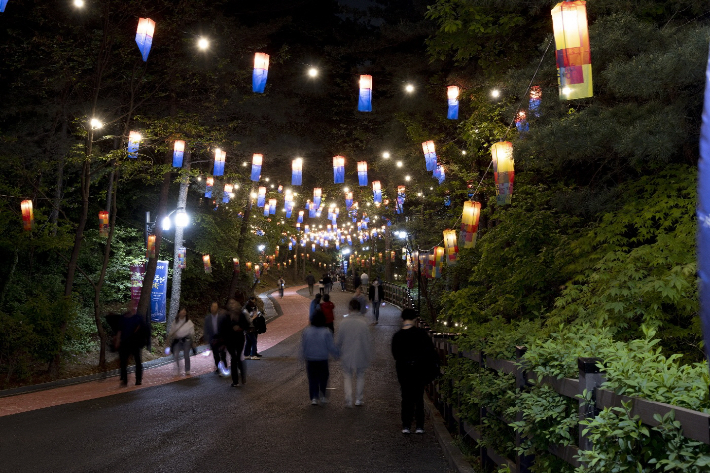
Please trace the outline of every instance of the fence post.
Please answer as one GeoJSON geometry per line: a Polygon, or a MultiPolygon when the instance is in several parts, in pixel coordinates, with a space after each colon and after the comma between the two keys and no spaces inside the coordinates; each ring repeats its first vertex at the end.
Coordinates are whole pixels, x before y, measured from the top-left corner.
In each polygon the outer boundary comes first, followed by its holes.
{"type": "MultiPolygon", "coordinates": [[[[526,371],[525,367],[521,365],[523,357],[527,350],[527,348],[523,346],[516,346],[516,350],[515,352],[517,365],[516,372],[516,392],[519,393],[523,391],[527,386],[526,371]]],[[[534,456],[530,455],[524,455],[516,454],[516,465],[518,473],[528,473],[534,462],[534,456]]],[[[516,448],[520,448],[524,440],[523,436],[518,432],[516,432],[516,448]]],[[[519,411],[516,415],[516,422],[523,421],[523,414],[519,411]]]]}
{"type": "MultiPolygon", "coordinates": [[[[602,361],[598,358],[582,358],[578,358],[580,396],[586,391],[592,393],[591,402],[587,403],[584,399],[579,399],[579,421],[595,417],[598,412],[596,408],[596,389],[600,387],[605,381],[603,371],[596,365],[602,361]]],[[[579,424],[579,450],[591,450],[592,446],[591,441],[583,435],[584,426],[579,424]]]]}

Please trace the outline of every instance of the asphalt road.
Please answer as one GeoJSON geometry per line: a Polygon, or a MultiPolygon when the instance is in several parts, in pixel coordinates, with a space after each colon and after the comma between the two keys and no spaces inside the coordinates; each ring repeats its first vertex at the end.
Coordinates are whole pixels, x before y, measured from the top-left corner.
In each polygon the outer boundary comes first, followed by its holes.
{"type": "MultiPolygon", "coordinates": [[[[400,431],[399,410],[400,396],[389,345],[392,336],[399,326],[398,310],[388,305],[382,308],[379,325],[372,327],[376,350],[375,361],[366,375],[365,406],[349,409],[343,407],[342,378],[338,362],[331,362],[331,402],[325,406],[310,406],[304,364],[298,358],[300,332],[265,352],[262,361],[248,361],[247,385],[232,389],[230,380],[209,374],[168,384],[102,398],[0,417],[0,472],[99,472],[103,471],[188,472],[194,471],[303,472],[449,472],[449,468],[430,427],[425,434],[404,436],[400,431]]],[[[332,295],[336,306],[336,326],[350,296],[338,291],[332,295]]]]}

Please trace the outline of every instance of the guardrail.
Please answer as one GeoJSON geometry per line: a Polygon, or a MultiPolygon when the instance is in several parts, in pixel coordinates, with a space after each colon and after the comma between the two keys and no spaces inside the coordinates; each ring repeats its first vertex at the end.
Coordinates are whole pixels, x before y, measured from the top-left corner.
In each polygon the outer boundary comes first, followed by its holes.
{"type": "MultiPolygon", "coordinates": [[[[548,385],[560,395],[579,400],[579,420],[593,418],[602,408],[621,407],[623,402],[632,402],[631,416],[639,415],[642,423],[652,427],[660,424],[653,417],[657,414],[662,416],[673,410],[677,421],[681,424],[683,435],[687,438],[710,445],[710,414],[634,397],[619,395],[611,391],[599,388],[605,381],[604,374],[598,367],[599,360],[595,358],[578,358],[579,379],[546,377],[541,382],[548,385]],[[592,393],[592,402],[588,403],[577,395],[582,395],[585,390],[592,393]]],[[[483,368],[516,375],[516,389],[523,390],[534,376],[521,367],[521,361],[526,349],[522,347],[516,347],[516,361],[496,359],[488,357],[483,353],[460,350],[451,340],[456,335],[428,332],[438,352],[443,366],[451,355],[476,361],[483,368]]],[[[441,390],[441,380],[437,380],[427,387],[427,391],[447,423],[450,429],[479,441],[481,437],[479,430],[474,426],[463,420],[459,414],[460,406],[451,405],[443,397],[441,390]]],[[[513,473],[528,473],[535,458],[521,456],[511,459],[506,458],[490,448],[481,447],[480,456],[484,468],[493,463],[499,466],[506,464],[513,473]]],[[[591,441],[583,434],[584,426],[579,425],[578,446],[551,446],[548,451],[575,467],[583,466],[575,457],[580,449],[591,450],[591,441]]],[[[492,412],[481,406],[479,417],[492,416],[510,423],[498,413],[492,412]]],[[[520,447],[522,440],[520,435],[516,435],[516,447],[520,447]]],[[[420,322],[420,326],[428,330],[426,324],[420,322]]]]}
{"type": "MultiPolygon", "coordinates": [[[[415,308],[415,302],[412,296],[410,289],[405,286],[395,284],[388,282],[382,282],[384,293],[384,301],[388,302],[403,308],[415,308]]],[[[355,290],[352,277],[346,279],[346,290],[351,291],[355,290]]],[[[363,287],[366,297],[369,287],[367,288],[363,287]]]]}

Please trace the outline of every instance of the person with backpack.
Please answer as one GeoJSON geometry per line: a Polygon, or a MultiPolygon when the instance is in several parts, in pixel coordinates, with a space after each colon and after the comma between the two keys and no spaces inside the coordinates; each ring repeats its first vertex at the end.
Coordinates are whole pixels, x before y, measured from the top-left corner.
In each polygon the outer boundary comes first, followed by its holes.
{"type": "Polygon", "coordinates": [[[403,320],[401,329],[394,334],[391,347],[393,356],[396,362],[396,371],[401,390],[401,417],[403,434],[410,434],[412,420],[414,416],[416,424],[415,434],[424,434],[424,403],[423,398],[425,385],[431,382],[437,377],[439,369],[438,356],[432,342],[424,330],[415,326],[415,321],[417,317],[415,309],[403,309],[401,316],[403,320]]]}
{"type": "Polygon", "coordinates": [[[119,352],[120,364],[120,382],[122,386],[127,386],[127,368],[129,357],[133,356],[135,364],[135,385],[142,385],[143,366],[141,360],[141,352],[147,341],[148,331],[145,323],[142,317],[133,310],[125,312],[121,319],[120,330],[116,337],[116,345],[119,352]]]}

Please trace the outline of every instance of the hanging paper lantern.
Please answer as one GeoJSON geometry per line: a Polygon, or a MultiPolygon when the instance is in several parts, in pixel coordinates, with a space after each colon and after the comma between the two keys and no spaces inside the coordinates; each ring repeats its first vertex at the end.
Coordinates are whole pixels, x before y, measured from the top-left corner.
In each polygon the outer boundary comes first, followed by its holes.
{"type": "Polygon", "coordinates": [[[515,120],[515,124],[517,129],[521,134],[525,133],[529,131],[529,126],[527,121],[525,112],[521,110],[522,111],[519,111],[517,116],[515,120]]]}
{"type": "Polygon", "coordinates": [[[233,258],[234,272],[239,273],[240,271],[240,265],[239,258],[235,257],[233,258]]]}
{"type": "Polygon", "coordinates": [[[443,166],[439,165],[437,165],[433,173],[433,177],[437,179],[439,184],[443,183],[445,179],[445,170],[443,166]]]}
{"type": "Polygon", "coordinates": [[[139,48],[144,62],[146,62],[152,45],[155,27],[155,22],[148,18],[139,18],[136,36],[135,40],[139,48]]]}
{"type": "Polygon", "coordinates": [[[268,203],[264,205],[264,209],[263,214],[264,217],[268,217],[269,215],[270,207],[268,203]]]}
{"type": "Polygon", "coordinates": [[[406,193],[406,187],[404,186],[398,186],[397,190],[396,213],[398,214],[402,214],[403,212],[403,205],[405,201],[406,193]]]}
{"type": "Polygon", "coordinates": [[[534,117],[539,117],[539,109],[541,101],[542,92],[540,86],[533,86],[530,91],[529,106],[529,111],[532,112],[534,117]]]}
{"type": "Polygon", "coordinates": [[[321,188],[314,188],[313,194],[314,200],[313,204],[314,204],[317,209],[321,204],[322,190],[321,188]]]}
{"type": "Polygon", "coordinates": [[[308,234],[309,232],[309,225],[306,224],[304,227],[304,234],[308,234]]]}
{"type": "Polygon", "coordinates": [[[283,185],[279,185],[277,189],[278,193],[282,193],[283,191],[283,185]]]}
{"type": "Polygon", "coordinates": [[[303,162],[301,158],[298,158],[292,161],[292,185],[297,186],[302,186],[302,166],[303,162]]]}
{"type": "Polygon", "coordinates": [[[290,241],[289,241],[288,245],[288,249],[290,252],[293,248],[293,243],[290,241]]]}
{"type": "Polygon", "coordinates": [[[109,211],[99,211],[99,232],[100,236],[105,237],[109,235],[109,211]]]}
{"type": "Polygon", "coordinates": [[[264,53],[255,53],[253,76],[252,80],[253,92],[258,93],[264,93],[267,80],[269,64],[269,55],[264,53]]]}
{"type": "Polygon", "coordinates": [[[458,245],[456,231],[451,229],[447,229],[443,231],[444,243],[446,252],[447,260],[447,265],[452,265],[456,263],[457,256],[458,252],[458,245]]]}
{"type": "Polygon", "coordinates": [[[246,268],[247,272],[250,272],[252,269],[252,264],[251,262],[247,262],[246,264],[246,268]]]}
{"type": "Polygon", "coordinates": [[[298,224],[303,223],[304,213],[304,211],[299,211],[297,221],[298,224]]]}
{"type": "Polygon", "coordinates": [[[174,144],[173,161],[173,167],[178,167],[178,168],[182,167],[185,147],[185,141],[181,140],[176,140],[174,144]]]}
{"type": "Polygon", "coordinates": [[[266,187],[259,187],[257,197],[257,206],[260,207],[264,207],[265,203],[266,187]]]}
{"type": "Polygon", "coordinates": [[[205,197],[210,198],[212,197],[212,191],[214,184],[214,178],[212,177],[207,177],[206,180],[206,186],[205,197]]]}
{"type": "Polygon", "coordinates": [[[380,181],[373,181],[372,185],[373,189],[373,200],[376,204],[382,202],[382,198],[381,185],[380,181]]]}
{"type": "Polygon", "coordinates": [[[352,192],[348,192],[345,194],[345,198],[346,208],[349,211],[353,204],[353,194],[352,192]]]}
{"type": "Polygon", "coordinates": [[[33,226],[34,221],[33,212],[33,205],[31,200],[23,200],[21,203],[21,209],[23,224],[23,230],[27,231],[31,231],[33,226]]]}
{"type": "Polygon", "coordinates": [[[372,112],[372,106],[371,102],[372,96],[372,75],[361,75],[359,81],[360,93],[359,91],[358,111],[363,112],[372,112]]]}
{"type": "Polygon", "coordinates": [[[479,202],[466,201],[464,204],[461,221],[460,237],[463,248],[473,248],[476,243],[481,207],[481,203],[479,202]]]}
{"type": "Polygon", "coordinates": [[[390,262],[394,262],[395,261],[395,257],[396,253],[393,249],[390,253],[390,262]]]}
{"type": "Polygon", "coordinates": [[[357,163],[358,177],[360,186],[368,186],[368,167],[366,161],[362,161],[357,163]]]}
{"type": "Polygon", "coordinates": [[[226,151],[222,151],[220,148],[215,149],[215,154],[213,174],[215,176],[223,176],[224,172],[226,157],[226,151]]]}
{"type": "Polygon", "coordinates": [[[134,131],[130,131],[129,136],[127,150],[128,157],[134,159],[138,158],[137,153],[139,149],[141,140],[142,140],[142,135],[139,133],[134,131]]]}
{"type": "Polygon", "coordinates": [[[560,98],[568,100],[593,97],[591,58],[586,8],[586,2],[583,0],[559,2],[551,11],[553,23],[554,36],[556,45],[556,59],[558,74],[559,94],[560,98]]]}
{"type": "Polygon", "coordinates": [[[175,268],[180,269],[185,269],[186,267],[186,248],[184,247],[179,247],[177,250],[177,259],[175,263],[175,268]]]}
{"type": "Polygon", "coordinates": [[[314,242],[312,245],[312,252],[315,252],[316,248],[316,244],[314,242]]]}
{"type": "Polygon", "coordinates": [[[442,275],[441,270],[442,272],[443,267],[446,257],[445,248],[436,246],[434,250],[435,267],[437,268],[435,275],[436,278],[440,278],[442,275]]]}
{"type": "Polygon", "coordinates": [[[277,200],[275,199],[269,199],[269,215],[275,215],[277,200]]]}
{"type": "Polygon", "coordinates": [[[494,144],[491,148],[496,189],[497,201],[498,205],[503,205],[510,204],[512,198],[514,179],[514,171],[513,148],[512,142],[503,141],[494,144]]]}
{"type": "Polygon", "coordinates": [[[0,0],[0,13],[4,12],[7,4],[8,2],[8,0],[0,0]]]}
{"type": "Polygon", "coordinates": [[[203,255],[202,260],[203,258],[203,264],[205,273],[211,273],[212,269],[210,259],[210,255],[203,255]]]}
{"type": "Polygon", "coordinates": [[[447,118],[453,120],[458,120],[459,104],[459,99],[458,101],[459,93],[459,88],[456,86],[447,86],[448,106],[448,111],[447,118]]]}
{"type": "Polygon", "coordinates": [[[435,145],[433,141],[427,141],[422,143],[423,150],[425,156],[426,170],[430,172],[435,170],[437,162],[437,156],[435,150],[435,145]]]}
{"type": "Polygon", "coordinates": [[[254,154],[253,156],[251,172],[251,181],[258,182],[260,178],[262,166],[263,159],[263,155],[259,154],[254,154]]]}
{"type": "Polygon", "coordinates": [[[146,256],[148,259],[152,258],[156,258],[156,253],[155,249],[156,241],[156,235],[149,235],[147,239],[147,251],[146,256]]]}
{"type": "Polygon", "coordinates": [[[344,170],[345,158],[342,156],[336,156],[333,158],[334,184],[340,184],[344,183],[344,170]]]}
{"type": "Polygon", "coordinates": [[[231,195],[233,191],[233,185],[231,184],[225,184],[224,188],[223,197],[223,203],[229,203],[231,195]]]}

